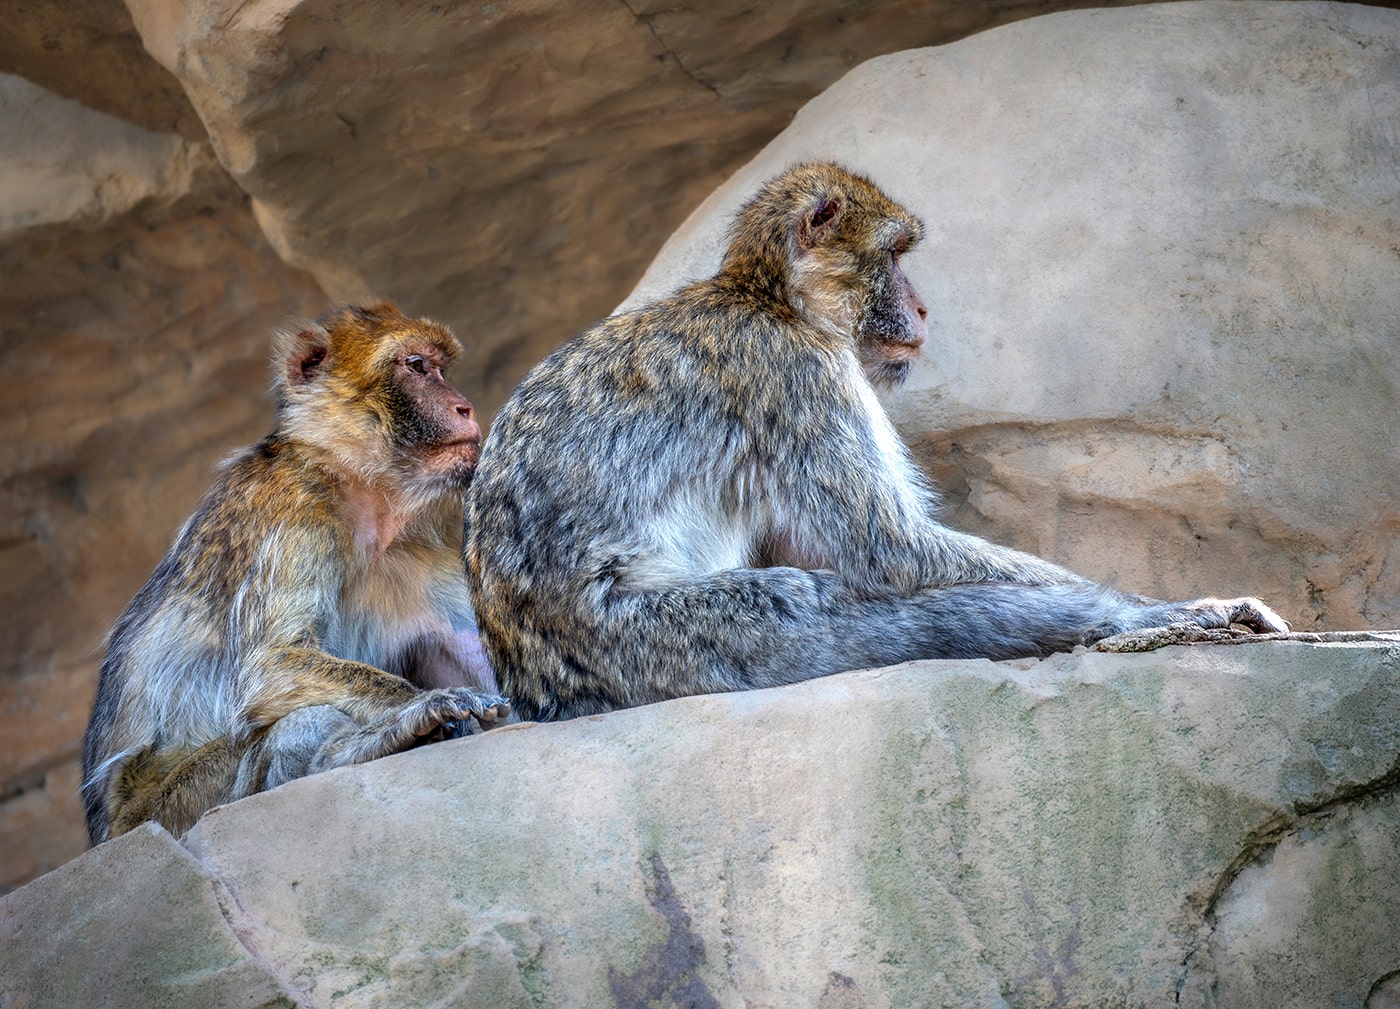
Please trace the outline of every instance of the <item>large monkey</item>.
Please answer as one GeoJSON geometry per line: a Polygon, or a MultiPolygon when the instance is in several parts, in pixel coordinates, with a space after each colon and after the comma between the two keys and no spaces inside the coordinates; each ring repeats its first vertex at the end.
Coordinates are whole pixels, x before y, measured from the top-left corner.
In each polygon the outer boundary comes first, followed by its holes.
{"type": "Polygon", "coordinates": [[[431,737],[458,733],[469,716],[485,726],[509,713],[478,643],[461,557],[465,492],[478,459],[481,436],[471,405],[442,375],[461,347],[444,326],[404,317],[391,303],[341,308],[279,339],[275,362],[276,424],[270,435],[231,458],[146,585],[123,612],[109,636],[97,698],[84,743],[84,800],[93,844],[152,818],[178,834],[210,807],[311,772],[388,755],[431,737]]]}
{"type": "Polygon", "coordinates": [[[739,213],[720,272],[652,305],[607,319],[558,350],[531,372],[496,419],[469,495],[468,571],[486,650],[518,712],[529,718],[564,718],[690,694],[771,686],[845,670],[923,658],[1040,655],[1119,632],[1180,621],[1278,632],[1286,624],[1255,598],[1166,603],[1102,588],[1048,562],[945,528],[934,519],[930,495],[878,402],[870,382],[898,383],[915,359],[926,334],[926,310],[898,263],[921,237],[921,222],[866,180],[830,163],[800,164],[767,184],[739,213]]]}

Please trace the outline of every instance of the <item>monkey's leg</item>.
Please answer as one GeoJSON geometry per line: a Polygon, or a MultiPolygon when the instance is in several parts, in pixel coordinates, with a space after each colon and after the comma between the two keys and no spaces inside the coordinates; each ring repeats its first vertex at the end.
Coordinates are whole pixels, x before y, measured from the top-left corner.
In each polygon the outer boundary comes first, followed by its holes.
{"type": "Polygon", "coordinates": [[[156,752],[136,757],[119,772],[113,786],[111,836],[117,836],[148,820],[154,820],[175,836],[183,835],[206,810],[234,798],[233,788],[242,748],[229,737],[221,737],[186,755],[156,752]]]}
{"type": "Polygon", "coordinates": [[[544,676],[515,676],[506,685],[526,717],[566,717],[693,694],[774,686],[852,669],[921,659],[983,657],[998,659],[1049,654],[1124,631],[1186,620],[1208,626],[1226,626],[1234,620],[1268,631],[1283,623],[1257,600],[1202,600],[1178,605],[1129,596],[1089,583],[1032,586],[998,582],[930,588],[906,597],[861,598],[832,573],[783,568],[729,570],[667,591],[616,593],[608,599],[593,626],[568,637],[577,649],[565,653],[542,634],[537,640],[558,662],[533,664],[544,676]]]}
{"type": "Polygon", "coordinates": [[[448,688],[426,691],[362,724],[332,705],[320,705],[298,709],[275,723],[259,744],[259,753],[240,770],[240,785],[251,791],[270,788],[289,780],[336,767],[365,762],[405,750],[425,741],[460,732],[459,726],[471,718],[486,728],[509,713],[509,703],[498,695],[484,694],[465,688],[448,688]]]}

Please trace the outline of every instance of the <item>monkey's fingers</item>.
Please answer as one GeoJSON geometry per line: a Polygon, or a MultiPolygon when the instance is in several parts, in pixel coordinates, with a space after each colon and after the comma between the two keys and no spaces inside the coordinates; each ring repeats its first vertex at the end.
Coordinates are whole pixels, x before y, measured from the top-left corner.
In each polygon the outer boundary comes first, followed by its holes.
{"type": "Polygon", "coordinates": [[[452,718],[467,723],[474,719],[483,729],[492,727],[495,723],[506,718],[511,711],[509,699],[496,694],[479,693],[468,688],[455,688],[451,690],[457,709],[452,718]]]}
{"type": "Polygon", "coordinates": [[[503,720],[509,716],[511,708],[508,700],[501,698],[494,703],[476,710],[463,714],[469,714],[473,717],[485,728],[491,727],[498,721],[503,720]]]}

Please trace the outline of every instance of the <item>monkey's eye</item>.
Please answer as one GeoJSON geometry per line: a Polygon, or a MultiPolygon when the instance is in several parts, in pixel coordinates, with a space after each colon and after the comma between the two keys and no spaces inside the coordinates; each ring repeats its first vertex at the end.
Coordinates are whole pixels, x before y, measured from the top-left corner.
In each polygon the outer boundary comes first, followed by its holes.
{"type": "Polygon", "coordinates": [[[411,370],[420,375],[426,375],[430,372],[430,367],[423,357],[418,355],[411,355],[406,358],[404,364],[411,370]]]}

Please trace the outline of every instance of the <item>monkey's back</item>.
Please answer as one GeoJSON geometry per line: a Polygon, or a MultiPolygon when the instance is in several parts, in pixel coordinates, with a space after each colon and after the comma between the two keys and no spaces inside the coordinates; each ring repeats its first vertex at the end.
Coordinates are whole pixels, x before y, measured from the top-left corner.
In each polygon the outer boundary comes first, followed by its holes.
{"type": "Polygon", "coordinates": [[[278,472],[278,443],[271,437],[228,461],[145,585],[127,606],[108,635],[94,711],[84,738],[84,786],[90,822],[105,790],[101,785],[124,759],[148,747],[186,753],[237,729],[238,655],[245,653],[242,640],[270,617],[257,602],[259,574],[278,562],[280,544],[289,554],[298,548],[293,541],[315,527],[314,516],[329,505],[329,498],[312,484],[293,485],[278,472]]]}

